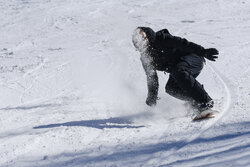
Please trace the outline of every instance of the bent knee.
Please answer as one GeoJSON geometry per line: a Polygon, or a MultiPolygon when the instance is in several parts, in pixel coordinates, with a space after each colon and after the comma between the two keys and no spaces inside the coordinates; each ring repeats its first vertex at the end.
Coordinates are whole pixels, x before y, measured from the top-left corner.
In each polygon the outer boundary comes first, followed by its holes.
{"type": "Polygon", "coordinates": [[[173,77],[173,79],[174,77],[176,81],[177,79],[177,81],[189,79],[190,75],[189,72],[185,71],[187,70],[181,69],[176,69],[178,70],[174,70],[171,74],[173,77]]]}

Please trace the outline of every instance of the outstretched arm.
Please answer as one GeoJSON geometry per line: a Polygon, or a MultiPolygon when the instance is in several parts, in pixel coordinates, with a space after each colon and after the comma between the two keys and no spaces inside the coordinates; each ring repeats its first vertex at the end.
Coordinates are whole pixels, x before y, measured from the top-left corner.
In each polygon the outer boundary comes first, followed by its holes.
{"type": "Polygon", "coordinates": [[[178,36],[173,36],[170,34],[165,32],[165,30],[161,30],[156,33],[156,38],[158,43],[164,47],[169,47],[174,48],[187,52],[191,53],[195,53],[202,56],[204,54],[205,50],[205,48],[199,45],[189,41],[184,38],[176,37],[178,36]]]}
{"type": "Polygon", "coordinates": [[[164,47],[169,47],[174,48],[190,53],[194,53],[198,55],[206,58],[212,61],[215,61],[218,57],[213,55],[218,55],[219,53],[217,49],[213,48],[206,49],[200,45],[194,43],[189,41],[184,38],[176,37],[178,36],[173,36],[165,29],[162,30],[157,32],[156,35],[156,39],[157,43],[164,47]]]}
{"type": "Polygon", "coordinates": [[[141,56],[141,61],[147,77],[147,81],[148,93],[147,97],[146,104],[150,106],[156,105],[156,101],[158,96],[158,86],[159,88],[158,78],[156,70],[153,65],[152,59],[148,54],[144,53],[142,53],[141,56]]]}

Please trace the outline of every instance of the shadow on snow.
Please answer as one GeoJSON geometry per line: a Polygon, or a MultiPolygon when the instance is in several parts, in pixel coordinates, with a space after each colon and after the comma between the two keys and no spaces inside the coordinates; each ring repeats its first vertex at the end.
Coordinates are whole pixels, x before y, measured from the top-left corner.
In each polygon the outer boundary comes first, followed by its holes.
{"type": "Polygon", "coordinates": [[[74,121],[62,123],[52,124],[38,126],[33,128],[34,129],[51,128],[53,128],[63,126],[82,126],[95,128],[99,129],[110,128],[141,128],[145,126],[140,126],[130,125],[134,123],[133,122],[130,117],[117,117],[113,118],[105,119],[94,120],[90,120],[74,121]]]}
{"type": "MultiPolygon", "coordinates": [[[[130,162],[134,165],[137,163],[144,164],[153,158],[154,158],[153,154],[161,152],[166,152],[165,156],[161,156],[161,162],[167,161],[168,157],[178,152],[179,159],[175,161],[170,162],[161,166],[170,166],[187,163],[189,162],[194,163],[203,159],[215,157],[220,157],[229,154],[236,154],[240,152],[244,149],[250,149],[250,143],[239,143],[239,145],[228,148],[223,149],[216,152],[210,153],[203,155],[197,155],[191,151],[189,152],[194,155],[190,157],[182,156],[181,148],[186,147],[194,146],[197,144],[205,144],[216,142],[221,142],[223,143],[230,140],[237,140],[237,138],[250,138],[250,131],[239,132],[238,129],[244,129],[250,125],[250,122],[243,122],[241,123],[231,124],[224,126],[217,127],[217,129],[210,129],[213,130],[225,130],[225,128],[231,129],[237,127],[234,131],[229,134],[224,134],[209,138],[202,138],[200,137],[190,142],[184,140],[176,141],[163,142],[159,143],[146,145],[142,146],[133,146],[133,148],[125,150],[113,150],[111,154],[104,154],[96,156],[92,156],[84,152],[78,153],[65,153],[55,156],[47,158],[50,159],[61,159],[61,162],[51,162],[45,166],[62,166],[66,164],[79,165],[83,164],[96,163],[104,163],[102,164],[111,163],[115,163],[117,162],[129,164],[130,162]],[[170,153],[166,153],[170,151],[170,153]]],[[[100,128],[108,127],[108,125],[100,125],[108,122],[119,123],[132,123],[127,120],[125,120],[118,118],[112,118],[104,120],[80,121],[59,124],[54,124],[36,127],[36,129],[41,128],[48,128],[60,126],[86,126],[100,128]]],[[[216,164],[216,162],[208,162],[207,165],[216,164]]],[[[186,155],[186,151],[182,153],[186,155]]],[[[250,162],[246,162],[249,166],[250,162]]],[[[124,148],[128,148],[125,145],[124,148]]],[[[43,165],[39,166],[43,167],[43,165]]],[[[219,158],[218,161],[219,164],[219,158]]]]}

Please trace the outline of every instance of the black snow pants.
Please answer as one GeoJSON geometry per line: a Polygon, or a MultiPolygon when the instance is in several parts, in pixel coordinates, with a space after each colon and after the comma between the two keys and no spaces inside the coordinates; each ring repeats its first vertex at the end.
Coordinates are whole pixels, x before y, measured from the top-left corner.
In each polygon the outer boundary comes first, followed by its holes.
{"type": "Polygon", "coordinates": [[[200,73],[203,67],[205,59],[195,54],[189,54],[181,58],[181,60],[171,69],[169,79],[166,85],[165,89],[167,93],[177,98],[182,100],[191,101],[199,104],[203,104],[208,102],[212,99],[204,89],[202,85],[196,80],[196,78],[200,73]]]}

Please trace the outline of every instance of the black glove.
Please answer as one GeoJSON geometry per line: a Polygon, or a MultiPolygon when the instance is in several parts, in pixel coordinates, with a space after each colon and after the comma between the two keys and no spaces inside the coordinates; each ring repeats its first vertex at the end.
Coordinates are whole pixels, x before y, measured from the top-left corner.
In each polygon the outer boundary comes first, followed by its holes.
{"type": "Polygon", "coordinates": [[[146,100],[146,104],[149,106],[155,106],[156,104],[156,102],[157,98],[155,98],[148,96],[146,100]]]}
{"type": "Polygon", "coordinates": [[[205,49],[205,52],[204,57],[208,59],[208,60],[215,61],[218,57],[219,56],[215,56],[213,55],[218,55],[219,53],[219,51],[217,49],[213,48],[208,48],[210,49],[205,49]]]}

